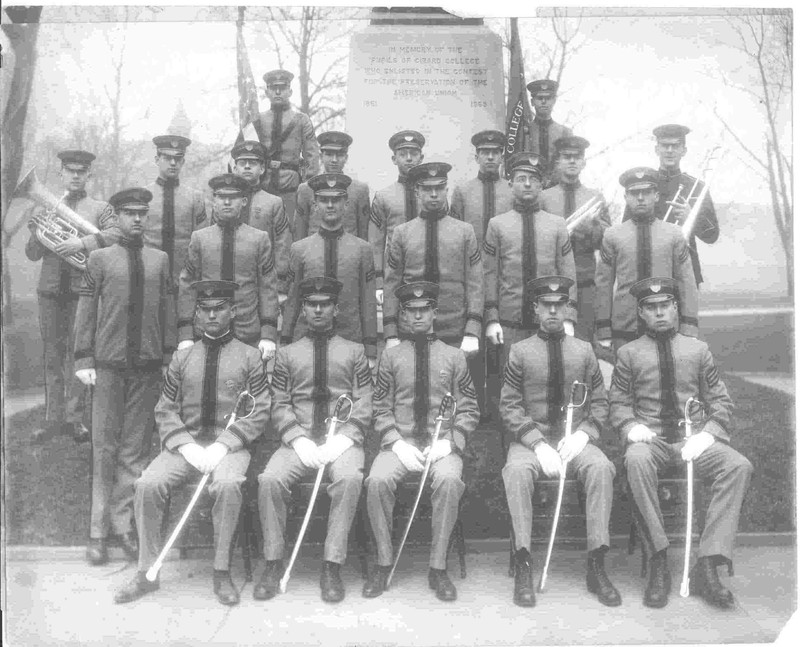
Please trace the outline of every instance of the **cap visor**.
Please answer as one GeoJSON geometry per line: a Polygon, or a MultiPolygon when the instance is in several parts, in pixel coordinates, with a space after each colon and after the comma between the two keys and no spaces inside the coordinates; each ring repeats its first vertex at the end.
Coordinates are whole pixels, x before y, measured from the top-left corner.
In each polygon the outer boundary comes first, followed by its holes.
{"type": "Polygon", "coordinates": [[[214,307],[218,307],[232,300],[228,297],[221,298],[217,297],[197,297],[196,300],[197,305],[201,305],[209,308],[214,307]]]}
{"type": "Polygon", "coordinates": [[[650,303],[654,303],[670,301],[674,301],[674,296],[670,294],[659,294],[657,295],[651,295],[643,297],[639,300],[640,304],[650,303]]]}
{"type": "Polygon", "coordinates": [[[638,182],[640,183],[631,184],[626,186],[626,190],[630,191],[650,189],[656,187],[655,183],[649,182],[638,182]]]}
{"type": "Polygon", "coordinates": [[[420,298],[418,299],[411,299],[407,301],[403,304],[403,308],[421,308],[429,306],[434,306],[437,304],[434,300],[427,298],[420,298]]]}

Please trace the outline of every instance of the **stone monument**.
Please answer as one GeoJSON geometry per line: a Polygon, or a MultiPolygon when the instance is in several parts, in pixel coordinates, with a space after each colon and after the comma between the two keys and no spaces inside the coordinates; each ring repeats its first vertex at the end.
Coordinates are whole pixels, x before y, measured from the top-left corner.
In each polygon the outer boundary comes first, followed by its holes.
{"type": "Polygon", "coordinates": [[[450,177],[450,188],[475,175],[474,149],[470,142],[471,135],[483,129],[504,129],[505,97],[501,38],[484,25],[481,18],[461,19],[437,8],[374,8],[371,13],[369,26],[353,36],[351,43],[347,95],[346,130],[354,139],[348,166],[359,179],[368,182],[373,192],[393,182],[398,172],[390,161],[389,137],[400,129],[419,130],[426,138],[425,161],[448,161],[453,167],[450,177]]]}

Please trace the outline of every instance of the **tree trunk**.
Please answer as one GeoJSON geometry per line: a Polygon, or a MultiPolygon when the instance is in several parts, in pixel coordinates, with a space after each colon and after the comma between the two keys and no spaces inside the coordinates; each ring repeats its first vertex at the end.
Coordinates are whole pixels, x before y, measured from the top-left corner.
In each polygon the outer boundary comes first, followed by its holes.
{"type": "Polygon", "coordinates": [[[791,298],[794,293],[793,286],[794,280],[793,245],[791,224],[793,215],[790,210],[782,212],[780,194],[775,175],[774,163],[780,164],[781,162],[768,137],[766,143],[768,178],[774,218],[785,254],[787,279],[787,293],[791,298]]]}

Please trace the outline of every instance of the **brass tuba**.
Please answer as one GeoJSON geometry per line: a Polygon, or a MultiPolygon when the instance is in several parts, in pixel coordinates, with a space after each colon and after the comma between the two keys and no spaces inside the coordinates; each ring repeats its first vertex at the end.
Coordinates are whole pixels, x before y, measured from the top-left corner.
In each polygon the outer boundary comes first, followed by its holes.
{"type": "MultiPolygon", "coordinates": [[[[40,243],[54,253],[57,246],[63,242],[72,239],[99,233],[99,229],[64,204],[62,199],[57,199],[41,182],[38,178],[33,167],[20,181],[12,194],[12,198],[30,199],[46,208],[45,215],[36,215],[31,219],[36,225],[35,233],[40,243]]],[[[88,255],[82,251],[59,257],[77,269],[82,271],[86,269],[88,255]]]]}

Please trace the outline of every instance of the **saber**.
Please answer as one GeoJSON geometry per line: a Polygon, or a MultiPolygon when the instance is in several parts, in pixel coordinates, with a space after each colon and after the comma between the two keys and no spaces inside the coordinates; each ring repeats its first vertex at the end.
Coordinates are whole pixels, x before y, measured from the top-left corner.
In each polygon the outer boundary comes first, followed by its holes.
{"type": "MultiPolygon", "coordinates": [[[[322,465],[318,470],[312,492],[302,524],[287,568],[279,583],[280,592],[285,593],[294,563],[296,559],[305,533],[308,526],[326,465],[322,465]]],[[[337,423],[345,423],[349,420],[353,405],[353,402],[347,394],[341,394],[337,400],[335,407],[333,416],[328,419],[328,427],[325,439],[327,441],[334,435],[337,423]],[[350,404],[346,418],[340,419],[339,416],[346,402],[350,404]]]]}
{"type": "MultiPolygon", "coordinates": [[[[687,461],[687,521],[685,537],[685,546],[683,574],[680,589],[680,595],[685,598],[689,596],[689,565],[691,549],[692,535],[693,495],[693,461],[687,461]]],[[[684,411],[684,419],[681,423],[685,428],[685,440],[692,436],[691,404],[695,403],[702,406],[700,402],[692,396],[686,400],[684,411]]]]}
{"type": "MultiPolygon", "coordinates": [[[[398,549],[396,557],[386,582],[386,589],[388,590],[413,521],[424,487],[426,479],[432,463],[431,456],[431,452],[429,450],[424,466],[414,504],[403,534],[402,540],[398,549]]],[[[439,414],[435,420],[435,426],[430,447],[432,448],[438,439],[442,423],[453,419],[456,412],[456,404],[455,400],[449,391],[444,397],[440,406],[439,414]],[[449,407],[451,409],[451,413],[449,417],[444,417],[449,407]]]]}
{"type": "MultiPolygon", "coordinates": [[[[565,484],[567,463],[562,461],[559,477],[559,485],[556,505],[543,572],[539,583],[538,592],[543,592],[546,581],[549,564],[551,559],[563,495],[565,484]]],[[[565,438],[570,437],[573,420],[574,409],[582,407],[587,398],[588,390],[585,384],[575,380],[572,385],[570,395],[569,402],[566,406],[565,438]],[[582,401],[578,404],[573,403],[576,391],[579,386],[583,387],[584,391],[582,401]]]]}
{"type": "MultiPolygon", "coordinates": [[[[684,184],[679,184],[678,189],[671,202],[677,201],[681,194],[684,188],[684,184]]],[[[669,218],[673,209],[673,205],[670,204],[663,218],[663,222],[669,222],[669,218]]]]}
{"type": "MultiPolygon", "coordinates": [[[[151,582],[155,581],[166,557],[180,533],[209,478],[211,473],[210,472],[205,474],[199,483],[187,507],[164,547],[156,560],[146,573],[146,579],[151,582]]],[[[252,402],[252,406],[249,412],[242,419],[250,417],[255,409],[255,399],[246,389],[239,394],[225,429],[229,429],[237,419],[236,413],[246,397],[250,398],[252,402]]]]}

